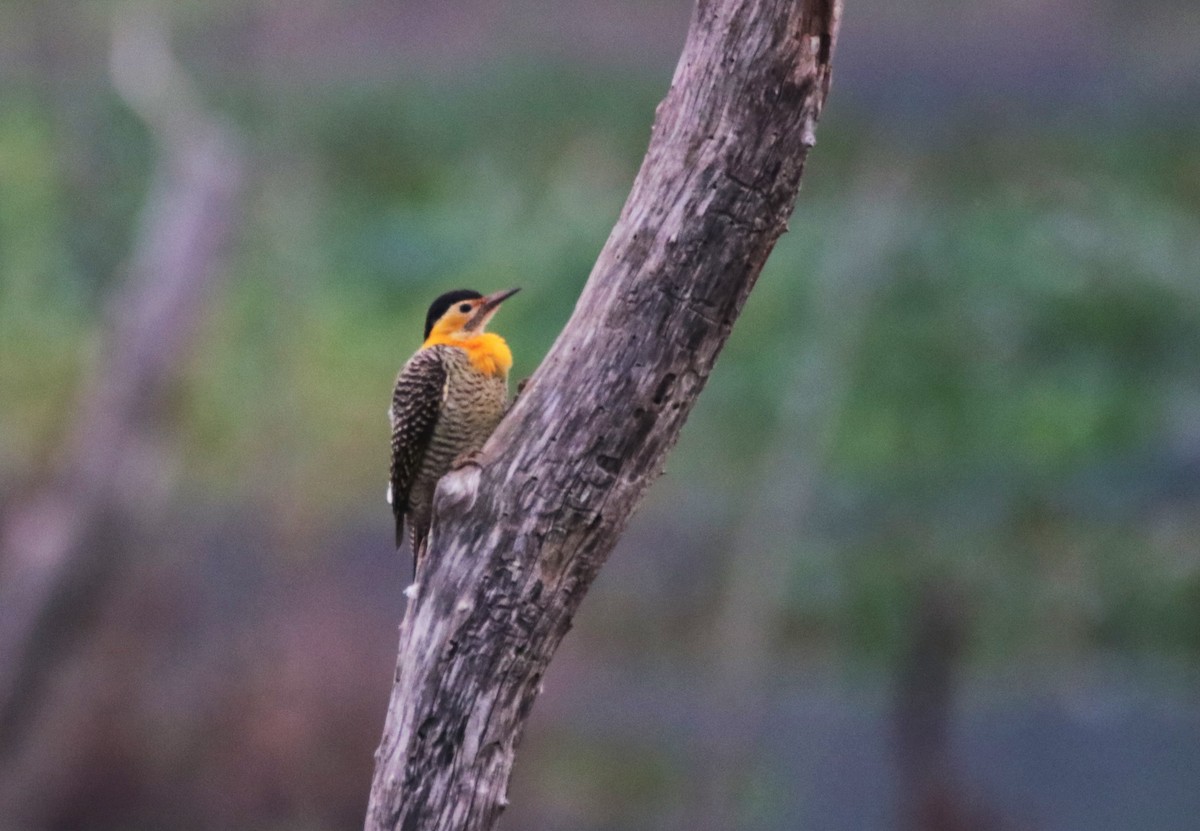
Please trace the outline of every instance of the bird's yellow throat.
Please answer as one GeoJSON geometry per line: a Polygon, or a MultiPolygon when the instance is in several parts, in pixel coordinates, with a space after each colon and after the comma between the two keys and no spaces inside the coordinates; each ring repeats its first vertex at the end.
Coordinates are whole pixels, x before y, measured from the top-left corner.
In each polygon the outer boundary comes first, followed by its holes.
{"type": "Polygon", "coordinates": [[[495,333],[468,333],[461,330],[453,331],[444,331],[436,324],[429,337],[424,343],[422,349],[438,345],[447,345],[463,349],[476,369],[485,374],[503,376],[507,374],[513,363],[512,353],[504,339],[495,333]]]}

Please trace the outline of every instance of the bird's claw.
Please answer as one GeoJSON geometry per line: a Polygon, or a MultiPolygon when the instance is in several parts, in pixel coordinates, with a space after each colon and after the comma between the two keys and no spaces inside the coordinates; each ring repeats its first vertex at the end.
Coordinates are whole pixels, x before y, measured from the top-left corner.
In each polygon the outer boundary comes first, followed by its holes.
{"type": "Polygon", "coordinates": [[[457,471],[471,466],[482,467],[482,453],[478,450],[474,450],[460,455],[454,460],[450,468],[451,471],[457,471]]]}
{"type": "Polygon", "coordinates": [[[517,386],[516,393],[512,399],[508,404],[504,413],[507,415],[516,403],[529,384],[531,379],[530,377],[526,377],[518,382],[517,386]]]}

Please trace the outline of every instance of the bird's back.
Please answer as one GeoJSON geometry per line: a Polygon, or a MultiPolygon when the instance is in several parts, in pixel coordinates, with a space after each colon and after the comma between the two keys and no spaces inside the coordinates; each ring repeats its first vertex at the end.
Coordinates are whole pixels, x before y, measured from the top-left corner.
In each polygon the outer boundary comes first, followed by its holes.
{"type": "Polygon", "coordinates": [[[482,373],[472,363],[466,351],[455,346],[439,345],[428,348],[436,351],[440,362],[445,371],[445,385],[437,419],[413,479],[404,513],[409,525],[414,554],[420,551],[430,528],[433,497],[437,481],[446,474],[457,459],[481,448],[504,414],[507,403],[507,378],[505,374],[482,373]]]}

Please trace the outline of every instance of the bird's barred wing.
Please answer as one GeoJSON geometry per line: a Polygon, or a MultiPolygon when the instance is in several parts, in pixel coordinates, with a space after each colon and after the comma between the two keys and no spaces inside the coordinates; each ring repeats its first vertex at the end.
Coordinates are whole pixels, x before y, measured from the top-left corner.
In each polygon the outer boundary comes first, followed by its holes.
{"type": "Polygon", "coordinates": [[[390,484],[390,499],[396,522],[396,546],[400,547],[403,537],[404,515],[407,510],[409,494],[426,449],[430,442],[444,396],[447,373],[441,359],[441,350],[436,348],[422,350],[412,357],[400,372],[394,389],[390,413],[392,428],[390,484]]]}

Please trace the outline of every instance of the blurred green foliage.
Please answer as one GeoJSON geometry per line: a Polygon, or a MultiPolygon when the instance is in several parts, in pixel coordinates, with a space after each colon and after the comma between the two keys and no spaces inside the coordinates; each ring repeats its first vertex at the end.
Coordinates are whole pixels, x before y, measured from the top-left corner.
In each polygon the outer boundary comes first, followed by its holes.
{"type": "MultiPolygon", "coordinates": [[[[681,523],[708,524],[715,540],[732,537],[756,493],[782,491],[787,506],[793,464],[815,475],[813,495],[796,495],[797,526],[768,540],[796,562],[782,639],[842,636],[857,656],[890,656],[901,642],[915,584],[930,575],[952,578],[979,597],[978,655],[996,657],[1020,648],[1067,652],[1084,646],[1193,655],[1200,646],[1200,573],[1193,561],[1195,520],[1171,501],[1196,454],[1200,369],[1200,221],[1200,150],[1191,137],[1152,122],[1074,129],[1062,122],[958,127],[928,144],[898,137],[834,97],[792,224],[761,279],[648,509],[656,518],[695,508],[681,523]]],[[[364,517],[381,524],[386,445],[383,414],[394,372],[415,347],[429,298],[452,287],[526,289],[495,323],[515,348],[517,379],[530,375],[569,314],[640,162],[663,81],[631,72],[585,73],[566,66],[521,65],[476,78],[282,91],[214,93],[252,140],[255,178],[239,247],[181,386],[173,421],[185,492],[206,502],[265,502],[287,522],[322,528],[364,517]]],[[[103,326],[102,302],[129,248],[152,157],[146,134],[113,97],[92,101],[88,135],[75,134],[41,97],[11,99],[0,119],[0,479],[12,485],[46,463],[103,326]]]]}

